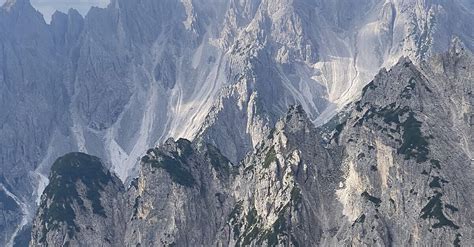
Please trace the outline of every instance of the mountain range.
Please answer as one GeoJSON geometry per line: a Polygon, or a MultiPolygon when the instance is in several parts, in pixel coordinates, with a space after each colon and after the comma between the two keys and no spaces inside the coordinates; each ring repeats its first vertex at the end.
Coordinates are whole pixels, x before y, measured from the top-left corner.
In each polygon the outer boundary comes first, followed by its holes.
{"type": "Polygon", "coordinates": [[[0,244],[24,246],[31,240],[30,245],[81,245],[92,246],[143,245],[293,245],[438,245],[442,243],[461,245],[472,242],[473,223],[472,110],[472,64],[474,4],[468,0],[366,0],[362,1],[260,0],[143,0],[139,1],[113,0],[107,8],[92,8],[84,18],[72,8],[68,13],[55,12],[49,25],[27,0],[8,0],[0,9],[0,156],[1,160],[0,185],[0,244]]]}

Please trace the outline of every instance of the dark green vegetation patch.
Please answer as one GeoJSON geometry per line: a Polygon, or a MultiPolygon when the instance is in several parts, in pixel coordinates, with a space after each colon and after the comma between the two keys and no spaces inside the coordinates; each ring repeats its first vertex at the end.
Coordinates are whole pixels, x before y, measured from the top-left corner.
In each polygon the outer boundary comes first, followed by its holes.
{"type": "Polygon", "coordinates": [[[233,228],[234,238],[239,236],[240,234],[240,229],[242,226],[242,224],[238,221],[240,214],[241,216],[243,206],[243,202],[241,201],[240,201],[235,204],[235,205],[228,217],[228,222],[233,225],[233,228]]]}
{"type": "Polygon", "coordinates": [[[394,104],[390,104],[389,107],[385,107],[380,110],[378,114],[383,117],[383,121],[388,124],[392,124],[393,123],[397,124],[397,128],[400,123],[400,117],[404,115],[405,113],[409,112],[409,107],[406,106],[402,108],[398,107],[394,108],[395,106],[394,104]]]}
{"type": "Polygon", "coordinates": [[[429,187],[432,188],[441,188],[440,178],[438,176],[434,176],[432,181],[429,183],[429,187]]]}
{"type": "MultiPolygon", "coordinates": [[[[45,209],[42,220],[45,222],[49,229],[45,230],[58,229],[60,221],[65,223],[69,226],[68,233],[71,237],[73,230],[78,230],[78,227],[74,224],[75,214],[72,206],[75,201],[84,208],[84,202],[80,197],[75,185],[79,180],[86,186],[86,196],[90,201],[92,205],[93,213],[105,217],[105,211],[100,201],[100,193],[109,182],[113,182],[111,174],[103,167],[99,158],[82,153],[69,153],[57,159],[51,168],[50,183],[45,189],[44,193],[50,201],[50,206],[44,205],[40,207],[45,209]]],[[[42,204],[46,203],[45,199],[42,204]]]]}
{"type": "Polygon", "coordinates": [[[416,84],[416,80],[414,78],[410,78],[410,79],[407,86],[404,88],[400,95],[401,98],[407,99],[411,99],[412,96],[411,93],[415,88],[416,84]]]}
{"type": "Polygon", "coordinates": [[[291,192],[291,201],[296,205],[300,204],[302,201],[302,196],[301,191],[295,184],[291,192]]]}
{"type": "Polygon", "coordinates": [[[291,200],[286,204],[276,208],[277,218],[270,227],[262,227],[261,217],[259,216],[255,207],[251,206],[247,214],[243,215],[243,202],[241,201],[237,202],[228,217],[227,222],[233,227],[234,239],[236,239],[236,246],[248,246],[252,244],[256,246],[282,246],[283,243],[285,246],[290,243],[294,246],[300,246],[296,237],[292,234],[291,227],[291,221],[288,220],[290,212],[302,202],[302,192],[295,184],[291,191],[291,200]]]}
{"type": "Polygon", "coordinates": [[[370,88],[370,90],[373,90],[378,87],[374,84],[374,81],[372,81],[366,85],[362,90],[362,98],[370,88]]]}
{"type": "Polygon", "coordinates": [[[390,125],[391,124],[395,124],[396,128],[395,130],[391,130],[392,133],[398,132],[400,129],[400,117],[404,115],[411,110],[406,106],[402,107],[398,106],[394,103],[392,103],[387,106],[377,109],[374,107],[370,107],[364,114],[356,123],[354,126],[361,126],[364,122],[369,120],[376,116],[382,118],[385,123],[390,125]]]}
{"type": "Polygon", "coordinates": [[[280,208],[277,209],[277,218],[269,228],[267,229],[261,226],[260,218],[257,214],[256,208],[252,208],[245,217],[245,227],[243,234],[241,235],[235,233],[240,233],[240,227],[244,226],[242,223],[238,224],[236,215],[240,214],[242,209],[242,203],[240,202],[235,206],[230,215],[229,220],[234,226],[234,237],[239,236],[237,240],[236,246],[248,246],[254,242],[258,246],[280,246],[285,243],[290,243],[294,246],[300,246],[296,238],[292,233],[291,228],[291,223],[288,219],[291,209],[301,203],[302,199],[301,190],[295,185],[291,192],[291,200],[286,204],[280,208]],[[239,231],[235,231],[236,224],[239,227],[239,231]]]}
{"type": "Polygon", "coordinates": [[[428,146],[428,142],[421,132],[421,122],[416,119],[413,112],[410,112],[408,117],[402,125],[404,129],[403,136],[402,134],[403,141],[401,147],[396,151],[400,154],[404,154],[406,160],[411,158],[415,158],[417,163],[421,163],[428,160],[428,155],[429,151],[428,146]]]}
{"type": "Polygon", "coordinates": [[[365,218],[366,218],[365,214],[360,215],[357,219],[356,219],[352,225],[353,226],[354,226],[358,223],[363,223],[365,222],[365,218]]]}
{"type": "Polygon", "coordinates": [[[255,240],[256,246],[265,246],[263,245],[266,241],[266,246],[278,246],[283,243],[278,238],[283,236],[288,238],[284,242],[290,242],[295,246],[300,246],[293,234],[289,234],[289,226],[285,215],[290,205],[287,205],[279,212],[278,217],[269,229],[264,229],[260,227],[256,210],[252,209],[246,217],[246,228],[244,232],[240,237],[237,242],[236,246],[248,246],[255,240]]]}
{"type": "Polygon", "coordinates": [[[209,161],[215,170],[219,171],[221,174],[225,174],[227,176],[230,174],[233,167],[231,162],[223,155],[222,154],[219,149],[214,146],[210,144],[207,144],[207,149],[206,156],[209,161]]]}
{"type": "MultiPolygon", "coordinates": [[[[388,128],[384,128],[376,123],[374,125],[384,132],[390,131],[392,133],[402,133],[399,131],[403,130],[403,132],[401,140],[395,139],[400,145],[397,151],[399,154],[403,154],[406,160],[414,158],[418,164],[427,161],[429,152],[427,137],[423,136],[421,130],[422,122],[417,120],[413,111],[407,106],[402,107],[398,106],[394,103],[392,103],[384,107],[378,109],[374,107],[371,107],[365,112],[361,118],[357,120],[354,126],[361,126],[367,121],[376,117],[382,118],[383,122],[391,126],[388,128]],[[408,113],[406,120],[402,122],[400,118],[405,115],[408,113]]],[[[432,164],[439,167],[439,161],[432,160],[432,164]]],[[[387,135],[393,139],[395,138],[391,135],[387,135]]],[[[410,84],[408,87],[411,88],[410,84]]]]}
{"type": "Polygon", "coordinates": [[[431,159],[430,162],[431,163],[433,168],[440,169],[441,169],[440,161],[433,159],[431,159]]]}
{"type": "Polygon", "coordinates": [[[371,195],[366,191],[364,191],[361,195],[362,197],[371,202],[375,204],[376,207],[379,207],[381,202],[383,201],[379,198],[375,197],[371,195]]]}
{"type": "Polygon", "coordinates": [[[194,153],[191,142],[190,141],[186,139],[181,138],[176,142],[179,150],[179,154],[175,154],[178,156],[183,160],[185,160],[189,158],[194,153]]]}
{"type": "Polygon", "coordinates": [[[248,213],[245,218],[246,222],[246,226],[243,233],[239,238],[236,245],[239,246],[249,246],[252,241],[253,240],[257,238],[257,237],[261,232],[262,231],[258,225],[258,217],[257,212],[255,208],[252,208],[248,213]]]}
{"type": "Polygon", "coordinates": [[[421,216],[419,216],[423,219],[436,219],[438,222],[433,225],[433,228],[450,227],[454,229],[458,229],[459,228],[454,222],[447,218],[443,211],[443,208],[444,204],[441,199],[442,197],[442,193],[438,192],[433,196],[431,198],[426,205],[421,211],[421,216]]]}
{"type": "Polygon", "coordinates": [[[276,246],[279,244],[278,237],[280,235],[284,235],[288,228],[285,217],[284,212],[280,212],[277,219],[272,225],[271,229],[265,232],[262,237],[258,242],[259,245],[261,245],[263,240],[267,240],[267,245],[270,246],[276,246]]]}
{"type": "Polygon", "coordinates": [[[264,164],[263,163],[263,168],[268,168],[272,162],[277,161],[276,152],[273,145],[267,153],[265,157],[264,164]]]}
{"type": "Polygon", "coordinates": [[[191,173],[184,165],[179,158],[172,157],[164,153],[160,152],[157,159],[151,159],[146,163],[150,163],[154,168],[160,168],[165,170],[170,176],[172,180],[177,183],[186,187],[191,187],[195,184],[195,180],[191,173]]]}
{"type": "Polygon", "coordinates": [[[133,208],[133,212],[132,216],[135,218],[138,214],[138,210],[140,203],[141,197],[140,195],[136,197],[134,203],[133,208]]]}
{"type": "Polygon", "coordinates": [[[461,247],[460,242],[461,244],[461,234],[459,233],[457,233],[454,241],[453,244],[455,247],[461,247]]]}
{"type": "Polygon", "coordinates": [[[446,204],[445,207],[449,209],[453,212],[456,212],[460,210],[456,207],[450,204],[446,204]]]}
{"type": "Polygon", "coordinates": [[[337,125],[336,124],[334,135],[333,133],[332,139],[335,140],[336,143],[339,143],[338,138],[339,140],[339,137],[346,124],[346,121],[345,121],[341,123],[337,125]]]}

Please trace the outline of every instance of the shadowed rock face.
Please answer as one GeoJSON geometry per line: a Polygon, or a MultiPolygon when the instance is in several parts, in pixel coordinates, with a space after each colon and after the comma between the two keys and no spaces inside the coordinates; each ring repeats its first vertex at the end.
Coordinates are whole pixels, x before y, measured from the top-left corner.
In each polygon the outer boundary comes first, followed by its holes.
{"type": "Polygon", "coordinates": [[[127,213],[122,210],[125,204],[124,195],[124,188],[120,180],[103,166],[99,158],[81,153],[69,153],[57,159],[51,168],[50,183],[46,188],[33,226],[31,246],[52,243],[48,245],[96,246],[103,243],[113,247],[122,242],[116,240],[121,238],[124,231],[123,222],[126,218],[127,213]]]}
{"type": "Polygon", "coordinates": [[[192,245],[215,246],[346,246],[361,245],[366,246],[447,245],[462,246],[473,241],[473,169],[471,164],[472,141],[462,135],[472,133],[472,79],[473,59],[471,53],[455,43],[447,53],[439,55],[418,67],[407,58],[403,58],[389,70],[384,69],[364,88],[360,99],[323,126],[316,128],[302,106],[292,106],[252,152],[239,164],[233,164],[215,146],[201,142],[168,139],[163,145],[148,150],[141,160],[139,174],[126,191],[112,182],[114,177],[101,168],[105,176],[95,175],[85,182],[80,178],[87,170],[75,174],[76,186],[83,184],[82,194],[74,193],[67,199],[50,188],[59,181],[72,181],[67,175],[68,165],[61,170],[54,169],[70,157],[83,157],[71,154],[59,159],[53,166],[53,171],[34,225],[31,245],[60,246],[66,239],[74,246],[90,239],[92,245],[110,246],[116,243],[121,246],[185,246],[192,245]],[[77,218],[70,220],[51,220],[45,217],[58,200],[67,200],[71,203],[58,205],[70,206],[77,218]],[[101,204],[124,199],[126,203],[117,203],[94,212],[93,202],[85,203],[86,208],[79,207],[81,201],[89,202],[88,189],[96,187],[118,189],[100,190],[101,204]],[[107,220],[119,216],[124,217],[111,228],[101,221],[105,214],[107,220]],[[107,230],[83,231],[88,224],[95,229],[107,230]],[[41,230],[49,227],[45,238],[41,238],[41,230]],[[74,234],[71,238],[67,229],[72,229],[74,234]]]}

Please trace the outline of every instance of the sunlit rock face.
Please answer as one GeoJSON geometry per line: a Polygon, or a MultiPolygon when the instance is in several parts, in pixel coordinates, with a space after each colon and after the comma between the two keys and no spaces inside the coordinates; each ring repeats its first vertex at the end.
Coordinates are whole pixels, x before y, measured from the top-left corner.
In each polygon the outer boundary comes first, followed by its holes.
{"type": "Polygon", "coordinates": [[[55,159],[68,152],[81,151],[97,156],[125,183],[140,172],[137,165],[144,151],[172,137],[213,144],[232,162],[237,164],[267,136],[280,117],[286,113],[289,105],[301,104],[311,122],[319,125],[327,121],[345,105],[358,97],[364,87],[382,67],[391,67],[402,56],[408,56],[417,65],[431,56],[446,50],[453,37],[457,36],[467,49],[472,49],[473,32],[469,21],[473,19],[473,7],[471,1],[327,1],[323,3],[305,0],[267,1],[202,0],[194,1],[135,1],[115,0],[106,8],[93,8],[84,18],[75,10],[53,14],[50,24],[46,24],[41,15],[25,0],[8,0],[0,10],[0,44],[2,48],[0,63],[0,134],[1,182],[9,198],[17,198],[16,217],[0,221],[0,225],[8,228],[0,243],[11,243],[31,222],[41,194],[48,182],[47,175],[55,159]]]}
{"type": "Polygon", "coordinates": [[[103,166],[97,158],[75,153],[59,158],[53,165],[49,184],[42,196],[41,204],[34,222],[30,246],[79,246],[83,243],[100,246],[186,246],[194,245],[211,246],[414,246],[420,245],[439,246],[468,246],[474,239],[472,222],[474,193],[472,158],[472,141],[463,136],[472,132],[472,90],[474,62],[472,53],[455,41],[448,52],[436,56],[418,66],[404,56],[390,69],[382,69],[369,84],[364,87],[360,97],[323,126],[316,127],[301,105],[291,106],[256,147],[239,164],[231,162],[216,146],[201,140],[169,139],[160,146],[148,149],[140,161],[138,175],[125,190],[120,181],[103,166]],[[53,214],[55,208],[62,205],[73,213],[53,214]],[[92,165],[100,172],[88,174],[92,165]],[[60,184],[68,193],[57,189],[60,184]]]}

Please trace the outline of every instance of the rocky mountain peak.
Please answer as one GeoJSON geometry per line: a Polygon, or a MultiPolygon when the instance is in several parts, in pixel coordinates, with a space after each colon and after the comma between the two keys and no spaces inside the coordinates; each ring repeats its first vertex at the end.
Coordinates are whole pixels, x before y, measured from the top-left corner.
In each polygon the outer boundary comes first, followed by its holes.
{"type": "Polygon", "coordinates": [[[288,111],[286,114],[285,118],[282,119],[285,125],[288,127],[294,128],[303,127],[309,123],[311,122],[307,114],[301,105],[294,105],[290,106],[288,111]]]}
{"type": "MultiPolygon", "coordinates": [[[[460,200],[451,194],[453,187],[461,188],[474,186],[471,181],[459,178],[458,172],[472,174],[472,169],[469,165],[469,142],[466,138],[462,142],[452,141],[456,138],[464,139],[458,134],[470,128],[468,118],[472,103],[466,85],[472,83],[472,77],[465,72],[472,63],[472,58],[452,59],[459,55],[451,52],[446,54],[443,68],[457,68],[455,74],[449,69],[440,69],[435,59],[430,62],[431,66],[423,65],[419,67],[404,58],[388,71],[383,70],[365,87],[360,101],[355,103],[355,108],[342,124],[339,143],[344,146],[348,171],[346,182],[354,184],[338,192],[342,202],[354,200],[347,193],[359,193],[369,201],[373,202],[378,208],[375,218],[379,218],[384,202],[389,201],[390,207],[400,208],[399,197],[410,193],[411,200],[416,202],[412,212],[423,227],[423,237],[436,241],[449,241],[457,245],[462,238],[471,238],[472,234],[466,232],[470,227],[462,216],[461,211],[467,212],[473,210],[464,199],[460,200]],[[392,173],[391,169],[404,170],[404,181],[411,181],[409,186],[391,180],[397,173],[392,173]],[[463,106],[460,114],[453,105],[453,101],[463,106]],[[376,174],[376,178],[362,178],[360,174],[376,174]],[[368,182],[374,186],[369,189],[360,188],[368,182]],[[444,232],[444,239],[436,237],[440,232],[444,232]],[[452,146],[448,147],[440,143],[453,142],[452,146]],[[450,158],[446,158],[446,153],[457,153],[450,158]],[[420,174],[426,181],[419,178],[420,174]]],[[[367,211],[345,206],[344,214],[354,220],[355,224],[370,221],[367,211]]],[[[391,226],[391,231],[400,226],[391,226]]],[[[412,202],[405,202],[405,207],[412,202]]],[[[464,191],[469,194],[471,198],[472,193],[464,191]]]]}
{"type": "Polygon", "coordinates": [[[38,227],[32,232],[33,240],[32,245],[48,242],[61,242],[65,244],[90,243],[97,240],[93,238],[99,238],[111,241],[120,229],[112,229],[96,222],[102,222],[112,224],[123,220],[120,215],[115,214],[114,209],[119,208],[122,202],[121,195],[124,189],[121,181],[104,166],[99,158],[82,153],[69,153],[57,159],[52,167],[48,185],[45,189],[41,202],[41,208],[34,223],[38,227]],[[86,241],[82,242],[82,236],[88,236],[86,241]]]}
{"type": "Polygon", "coordinates": [[[311,143],[318,142],[321,137],[317,132],[314,125],[301,105],[294,105],[289,107],[287,113],[275,124],[275,128],[270,133],[270,143],[268,140],[264,140],[262,144],[263,146],[267,145],[267,148],[273,148],[277,153],[281,152],[285,153],[289,151],[293,151],[296,149],[304,148],[305,144],[311,145],[311,143]]]}
{"type": "MultiPolygon", "coordinates": [[[[169,139],[163,144],[149,150],[141,160],[139,176],[123,194],[127,203],[114,213],[125,212],[125,219],[116,229],[122,231],[112,239],[94,239],[94,244],[108,246],[112,243],[123,241],[128,245],[187,245],[197,243],[201,245],[252,246],[268,245],[274,246],[341,245],[416,245],[421,243],[462,245],[473,240],[471,223],[468,218],[473,209],[471,202],[474,197],[472,178],[473,171],[469,164],[469,151],[456,138],[457,128],[465,128],[466,122],[458,121],[451,102],[461,101],[468,106],[470,101],[464,101],[467,92],[452,94],[453,99],[443,98],[443,85],[458,85],[460,80],[473,81],[464,72],[447,76],[442,84],[437,78],[447,72],[433,72],[430,67],[420,67],[404,57],[390,70],[382,70],[366,87],[359,101],[348,107],[346,112],[331,121],[339,124],[333,126],[335,142],[326,142],[320,135],[323,129],[314,126],[301,105],[291,106],[267,137],[236,167],[216,147],[201,140],[197,143],[183,139],[169,139]]],[[[33,234],[33,242],[57,244],[54,239],[40,240],[33,234]]],[[[45,222],[35,224],[34,233],[43,227],[45,222]]],[[[85,218],[94,218],[94,212],[90,210],[85,218]]],[[[63,235],[67,233],[54,231],[53,235],[63,235]]],[[[40,222],[41,212],[34,222],[40,222]]]]}

